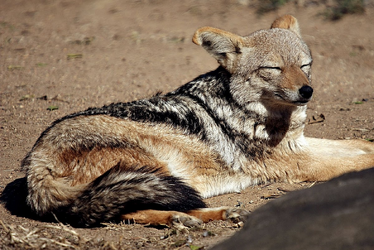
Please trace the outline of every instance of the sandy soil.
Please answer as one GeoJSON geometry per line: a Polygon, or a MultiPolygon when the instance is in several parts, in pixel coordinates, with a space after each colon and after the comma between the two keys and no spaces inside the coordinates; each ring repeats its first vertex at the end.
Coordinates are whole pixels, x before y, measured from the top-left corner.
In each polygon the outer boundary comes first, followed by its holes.
{"type": "MultiPolygon", "coordinates": [[[[237,3],[242,1],[187,0],[183,1],[161,0],[84,0],[80,1],[68,0],[2,0],[0,7],[0,193],[10,183],[25,175],[19,169],[20,163],[42,131],[54,120],[67,114],[95,106],[147,97],[159,91],[168,92],[201,74],[216,68],[218,64],[204,50],[190,42],[194,31],[201,26],[214,26],[244,35],[269,26],[277,16],[287,13],[295,15],[299,20],[304,39],[310,47],[314,56],[313,75],[315,94],[308,108],[308,116],[311,122],[306,129],[306,136],[336,139],[359,138],[374,140],[374,29],[374,9],[368,8],[366,14],[348,16],[337,22],[324,21],[318,14],[323,6],[314,5],[298,8],[290,4],[277,11],[258,17],[253,8],[237,3]],[[320,121],[321,114],[326,120],[320,121]]],[[[111,225],[102,228],[74,229],[54,223],[46,223],[14,215],[0,205],[0,244],[3,248],[38,247],[46,246],[52,248],[152,249],[169,248],[192,249],[207,248],[227,238],[239,229],[227,222],[212,222],[188,232],[176,232],[172,229],[146,227],[138,225],[111,225]]],[[[252,211],[270,200],[293,190],[310,187],[313,183],[290,184],[276,183],[275,184],[251,187],[238,194],[228,194],[206,200],[208,206],[240,206],[252,211]]]]}

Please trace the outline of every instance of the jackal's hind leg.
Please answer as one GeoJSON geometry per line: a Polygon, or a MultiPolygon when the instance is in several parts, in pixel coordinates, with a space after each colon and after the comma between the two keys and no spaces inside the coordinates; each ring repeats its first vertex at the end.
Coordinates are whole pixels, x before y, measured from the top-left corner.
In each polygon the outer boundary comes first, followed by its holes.
{"type": "Polygon", "coordinates": [[[207,222],[217,220],[228,220],[234,223],[237,223],[241,221],[245,221],[246,216],[250,213],[246,210],[238,208],[226,207],[217,207],[215,208],[202,208],[193,210],[186,212],[187,214],[195,217],[202,220],[202,221],[206,223],[207,222]]]}
{"type": "Polygon", "coordinates": [[[185,212],[172,211],[150,210],[142,210],[135,212],[127,214],[122,215],[121,218],[122,220],[142,224],[148,224],[156,226],[159,225],[165,225],[173,227],[180,229],[187,227],[192,227],[201,225],[203,223],[216,220],[229,220],[234,223],[238,223],[245,220],[246,215],[250,213],[244,209],[225,207],[219,207],[217,208],[204,208],[196,209],[185,212]]]}
{"type": "Polygon", "coordinates": [[[369,168],[374,167],[374,143],[362,140],[332,140],[312,138],[306,138],[308,145],[308,157],[303,160],[300,160],[301,180],[306,181],[325,181],[351,171],[358,171],[369,168]]]}
{"type": "Polygon", "coordinates": [[[164,225],[177,228],[178,229],[182,229],[188,227],[192,227],[202,225],[203,221],[195,217],[182,212],[172,211],[150,210],[141,210],[139,211],[122,215],[121,219],[125,221],[129,221],[135,223],[143,224],[147,224],[155,226],[164,225]]]}

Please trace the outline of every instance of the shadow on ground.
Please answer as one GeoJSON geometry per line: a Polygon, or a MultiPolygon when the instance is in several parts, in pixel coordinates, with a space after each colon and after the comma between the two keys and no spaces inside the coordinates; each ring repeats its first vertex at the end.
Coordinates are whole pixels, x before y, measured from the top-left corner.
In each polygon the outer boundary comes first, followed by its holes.
{"type": "Polygon", "coordinates": [[[15,180],[7,185],[3,191],[0,197],[0,202],[4,204],[5,208],[10,211],[11,214],[21,217],[34,218],[35,220],[36,216],[32,211],[26,204],[27,188],[27,184],[26,177],[20,178],[15,180]]]}

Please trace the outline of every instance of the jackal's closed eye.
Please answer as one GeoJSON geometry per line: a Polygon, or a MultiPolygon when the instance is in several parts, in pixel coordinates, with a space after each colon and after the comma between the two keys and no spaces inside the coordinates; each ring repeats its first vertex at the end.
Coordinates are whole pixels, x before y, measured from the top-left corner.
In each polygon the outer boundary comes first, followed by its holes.
{"type": "Polygon", "coordinates": [[[280,75],[282,71],[283,70],[279,67],[265,66],[261,66],[263,67],[259,67],[257,71],[259,76],[263,79],[263,80],[268,81],[280,75]]]}
{"type": "Polygon", "coordinates": [[[266,69],[271,70],[277,70],[281,71],[283,70],[279,67],[265,66],[261,67],[259,67],[259,70],[265,69],[266,71],[266,69]]]}
{"type": "Polygon", "coordinates": [[[305,64],[300,67],[302,69],[310,69],[311,65],[310,62],[309,64],[305,64]]]}
{"type": "Polygon", "coordinates": [[[305,64],[300,67],[300,68],[303,72],[309,76],[310,74],[311,66],[310,62],[309,64],[305,64]]]}

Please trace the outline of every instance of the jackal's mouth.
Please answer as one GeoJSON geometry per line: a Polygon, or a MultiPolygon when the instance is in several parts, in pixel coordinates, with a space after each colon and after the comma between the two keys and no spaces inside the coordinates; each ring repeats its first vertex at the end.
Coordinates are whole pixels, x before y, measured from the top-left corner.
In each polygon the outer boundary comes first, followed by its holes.
{"type": "Polygon", "coordinates": [[[302,106],[307,104],[310,100],[309,98],[308,100],[294,101],[293,103],[298,106],[302,106]]]}
{"type": "Polygon", "coordinates": [[[280,94],[278,93],[274,93],[274,97],[275,95],[276,99],[281,100],[284,102],[298,106],[303,106],[307,104],[311,99],[310,98],[308,99],[302,98],[304,99],[295,100],[297,101],[290,100],[287,98],[286,98],[280,94]]]}

